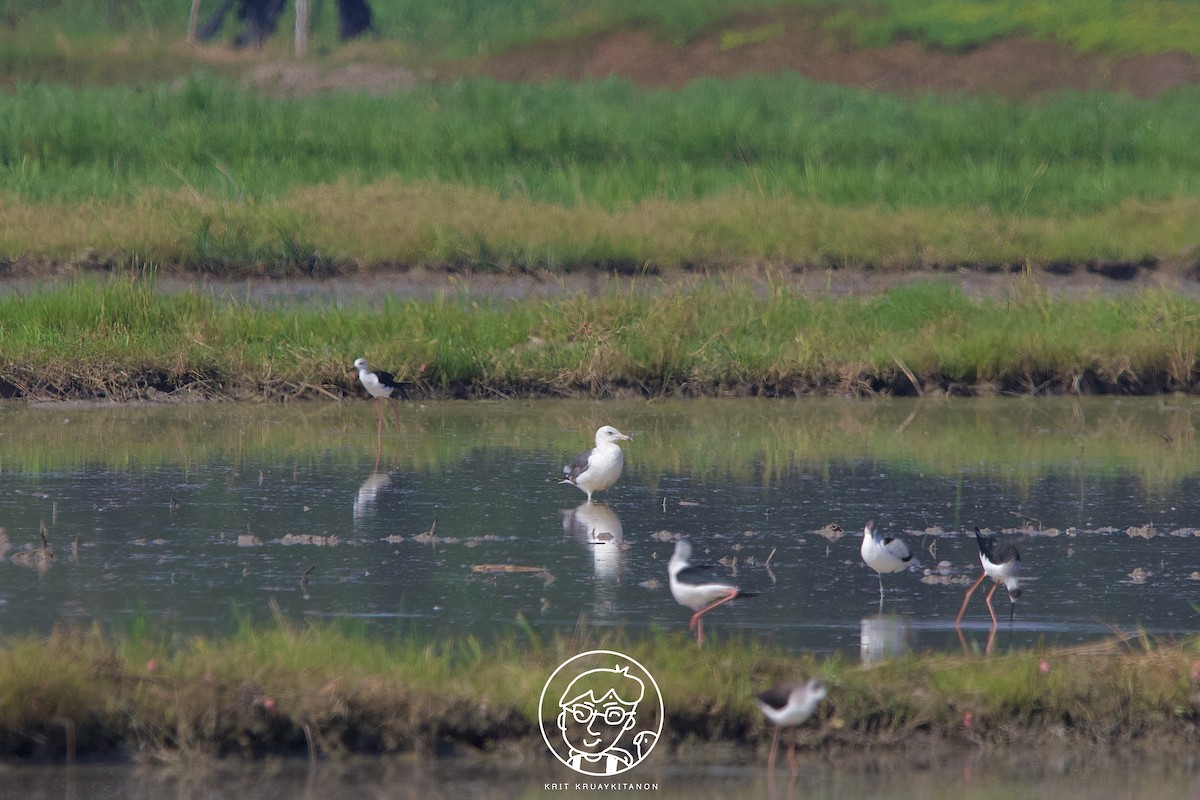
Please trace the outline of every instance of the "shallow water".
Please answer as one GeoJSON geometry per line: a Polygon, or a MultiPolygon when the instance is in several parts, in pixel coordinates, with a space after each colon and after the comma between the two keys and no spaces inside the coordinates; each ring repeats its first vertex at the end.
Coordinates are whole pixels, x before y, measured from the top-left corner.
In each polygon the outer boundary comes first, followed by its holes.
{"type": "MultiPolygon", "coordinates": [[[[1018,537],[1027,583],[1012,624],[1003,590],[995,595],[999,648],[1097,639],[1118,630],[1167,635],[1195,631],[1200,583],[1200,468],[1194,433],[1200,402],[1172,400],[757,401],[753,400],[610,403],[545,402],[397,404],[388,408],[377,464],[376,415],[371,402],[265,406],[7,406],[0,410],[0,521],[14,543],[0,564],[0,618],[6,631],[45,631],[63,619],[127,628],[144,616],[180,631],[230,631],[241,616],[267,620],[273,603],[285,616],[356,620],[376,632],[476,633],[484,638],[528,624],[541,631],[570,630],[580,621],[642,632],[685,629],[690,613],[672,601],[665,576],[672,534],[685,532],[710,563],[724,558],[755,597],[727,604],[706,617],[706,635],[767,637],[795,650],[842,651],[867,659],[914,649],[960,647],[953,622],[966,587],[979,573],[977,551],[966,531],[977,525],[1018,537]],[[622,479],[594,505],[555,478],[603,422],[635,433],[622,479]],[[923,567],[885,578],[881,610],[878,579],[859,559],[860,527],[870,518],[907,540],[923,567]],[[42,523],[56,556],[41,570],[19,564],[42,523]],[[475,571],[476,565],[514,565],[543,571],[475,571]],[[845,530],[840,537],[819,532],[832,522],[845,530]]],[[[967,643],[982,648],[992,625],[980,589],[962,625],[967,643]]]]}
{"type": "Polygon", "coordinates": [[[350,759],[311,766],[302,761],[274,760],[261,763],[217,762],[151,767],[123,764],[85,764],[62,766],[0,766],[0,798],[77,798],[125,800],[167,797],[188,800],[248,797],[302,800],[343,796],[432,800],[468,797],[530,798],[559,797],[655,797],[700,800],[734,797],[796,798],[886,798],[890,800],[979,800],[998,797],[1043,798],[1086,797],[1098,800],[1191,800],[1200,794],[1200,770],[1195,758],[1136,758],[1091,751],[969,750],[939,754],[904,753],[831,761],[816,755],[801,755],[795,776],[782,761],[772,777],[760,762],[733,766],[673,765],[651,759],[631,772],[607,781],[580,778],[564,768],[555,770],[536,763],[503,764],[493,760],[447,759],[424,763],[402,758],[350,759]],[[624,789],[597,788],[594,783],[624,783],[624,789]]]}

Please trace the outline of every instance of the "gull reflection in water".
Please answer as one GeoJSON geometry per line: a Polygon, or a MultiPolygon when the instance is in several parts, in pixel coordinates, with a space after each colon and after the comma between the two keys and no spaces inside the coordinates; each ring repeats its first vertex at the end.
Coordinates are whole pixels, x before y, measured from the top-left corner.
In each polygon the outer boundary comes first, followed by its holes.
{"type": "Polygon", "coordinates": [[[361,485],[356,493],[353,508],[353,515],[356,520],[373,513],[375,504],[379,491],[387,487],[391,482],[391,477],[388,473],[371,473],[361,485]]]}
{"type": "Polygon", "coordinates": [[[876,663],[886,658],[903,656],[907,652],[910,628],[906,617],[879,614],[863,618],[860,623],[860,657],[863,664],[876,663]]]}
{"type": "Polygon", "coordinates": [[[623,528],[619,517],[612,509],[603,504],[586,502],[574,509],[563,511],[563,529],[592,550],[595,579],[614,582],[619,580],[623,567],[624,555],[623,546],[623,528]]]}

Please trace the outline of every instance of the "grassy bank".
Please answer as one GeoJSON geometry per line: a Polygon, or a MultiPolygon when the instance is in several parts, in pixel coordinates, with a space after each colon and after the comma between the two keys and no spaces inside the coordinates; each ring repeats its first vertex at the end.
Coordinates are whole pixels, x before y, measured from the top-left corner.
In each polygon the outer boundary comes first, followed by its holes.
{"type": "Polygon", "coordinates": [[[799,731],[803,746],[857,749],[900,744],[917,736],[964,743],[1064,740],[1095,744],[1163,737],[1195,742],[1200,714],[1200,652],[1195,641],[1167,644],[1135,639],[1070,649],[1014,653],[985,658],[974,655],[916,655],[867,668],[841,660],[791,656],[768,645],[712,641],[701,650],[684,636],[660,636],[644,641],[626,640],[619,632],[600,639],[557,638],[547,642],[519,635],[486,650],[475,640],[378,642],[352,630],[323,626],[294,627],[283,622],[266,629],[246,628],[230,638],[172,642],[143,628],[113,638],[94,631],[61,631],[46,639],[8,637],[0,642],[0,755],[73,757],[94,753],[129,752],[156,757],[209,754],[444,752],[446,747],[490,750],[514,747],[545,754],[537,729],[537,705],[542,685],[559,662],[591,648],[616,649],[638,660],[654,675],[665,700],[664,753],[682,754],[690,744],[719,741],[765,750],[771,731],[751,702],[753,693],[784,679],[820,674],[832,686],[816,720],[799,731]]]}
{"type": "Polygon", "coordinates": [[[106,280],[0,296],[0,318],[4,339],[0,394],[9,397],[138,399],[182,390],[194,396],[255,398],[336,397],[358,392],[346,363],[361,353],[396,373],[413,397],[636,396],[983,393],[1148,393],[1196,390],[1200,352],[1200,303],[1164,289],[1076,300],[1054,298],[1029,280],[1004,300],[969,298],[947,283],[916,284],[867,298],[812,297],[777,284],[760,291],[747,284],[702,283],[635,289],[616,282],[601,296],[511,300],[450,296],[427,302],[384,298],[374,306],[266,308],[197,292],[157,293],[151,280],[106,280]]]}
{"type": "Polygon", "coordinates": [[[178,87],[77,89],[30,84],[0,96],[0,198],[0,266],[43,270],[49,261],[113,264],[151,263],[216,274],[333,274],[400,265],[566,270],[605,268],[632,272],[757,264],[870,267],[897,270],[933,264],[1076,265],[1097,261],[1195,266],[1200,164],[1192,143],[1200,100],[1196,91],[1180,90],[1154,101],[1103,95],[1064,96],[1030,107],[985,98],[902,101],[888,96],[782,77],[695,83],[678,92],[641,90],[620,81],[523,87],[476,80],[376,98],[347,94],[294,99],[265,98],[212,77],[194,76],[178,87]]]}
{"type": "MultiPolygon", "coordinates": [[[[1024,104],[987,97],[904,96],[806,82],[795,75],[692,82],[678,91],[647,90],[619,80],[520,86],[473,78],[448,84],[423,79],[380,97],[341,91],[291,98],[265,96],[240,83],[256,67],[288,58],[283,35],[260,53],[179,45],[180,8],[160,0],[35,4],[15,0],[0,6],[0,71],[10,83],[0,100],[0,269],[42,273],[61,262],[108,265],[144,264],[219,274],[332,274],[404,266],[640,272],[753,265],[860,266],[896,270],[929,265],[1026,265],[1059,269],[1092,263],[1163,264],[1195,273],[1200,165],[1193,142],[1200,100],[1194,87],[1179,88],[1154,100],[1107,94],[1057,94],[1024,104]]],[[[1054,3],[799,3],[741,0],[657,4],[460,0],[432,8],[420,3],[376,4],[378,37],[346,46],[317,45],[319,70],[356,61],[405,70],[542,39],[559,39],[634,25],[649,26],[676,42],[741,24],[739,35],[769,35],[771,24],[745,32],[742,12],[809,5],[837,47],[910,39],[959,50],[1005,35],[1070,36],[1071,47],[1110,54],[1186,51],[1196,42],[1194,17],[1182,3],[1054,3]]],[[[331,34],[334,14],[317,19],[317,39],[331,34]]]]}
{"type": "Polygon", "coordinates": [[[0,276],[41,276],[58,272],[64,264],[81,271],[159,263],[165,273],[236,279],[247,277],[339,277],[395,273],[395,268],[562,273],[613,272],[629,275],[676,275],[698,271],[746,275],[760,269],[818,268],[865,269],[895,273],[924,268],[1118,274],[1153,268],[1191,282],[1198,274],[1193,221],[1200,217],[1200,199],[1184,198],[1158,202],[1130,201],[1103,211],[1040,217],[993,213],[985,209],[838,207],[820,201],[764,197],[739,190],[694,201],[650,199],[611,210],[588,204],[565,207],[445,184],[407,184],[386,180],[363,185],[344,182],[301,188],[269,202],[227,201],[180,192],[149,192],[133,201],[14,201],[0,209],[0,249],[15,256],[0,259],[0,276]]]}
{"type": "Polygon", "coordinates": [[[560,206],[590,204],[609,209],[646,200],[691,201],[735,191],[858,207],[988,207],[993,213],[1070,214],[1110,208],[1131,197],[1151,201],[1200,196],[1200,158],[1192,145],[1200,91],[1182,88],[1155,101],[1107,94],[1063,95],[1038,105],[1016,105],[993,98],[924,98],[907,101],[877,93],[808,82],[794,75],[696,82],[674,92],[641,89],[620,80],[536,86],[473,80],[376,97],[344,93],[296,99],[268,98],[198,74],[179,86],[77,89],[32,84],[0,96],[0,151],[8,165],[0,189],[28,201],[98,199],[132,200],[149,190],[187,189],[201,197],[228,202],[266,202],[302,186],[388,175],[404,182],[448,183],[560,206]]]}

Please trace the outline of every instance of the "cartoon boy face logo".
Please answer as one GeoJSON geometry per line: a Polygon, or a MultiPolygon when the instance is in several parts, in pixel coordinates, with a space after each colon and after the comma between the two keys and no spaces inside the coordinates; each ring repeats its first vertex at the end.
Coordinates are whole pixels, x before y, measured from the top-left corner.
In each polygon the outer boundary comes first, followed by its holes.
{"type": "Polygon", "coordinates": [[[540,704],[543,738],[559,760],[572,769],[586,775],[615,775],[632,768],[649,754],[661,731],[663,716],[661,696],[652,676],[636,661],[614,651],[596,650],[578,655],[559,666],[543,688],[540,704]]]}

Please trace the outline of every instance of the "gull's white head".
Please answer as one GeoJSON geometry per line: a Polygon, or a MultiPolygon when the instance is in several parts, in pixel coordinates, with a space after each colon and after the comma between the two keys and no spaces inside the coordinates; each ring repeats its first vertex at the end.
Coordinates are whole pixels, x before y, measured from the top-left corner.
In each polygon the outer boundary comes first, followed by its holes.
{"type": "Polygon", "coordinates": [[[612,426],[607,425],[599,428],[595,435],[595,442],[597,446],[608,443],[614,443],[618,441],[632,441],[632,436],[621,433],[619,430],[612,426]]]}

